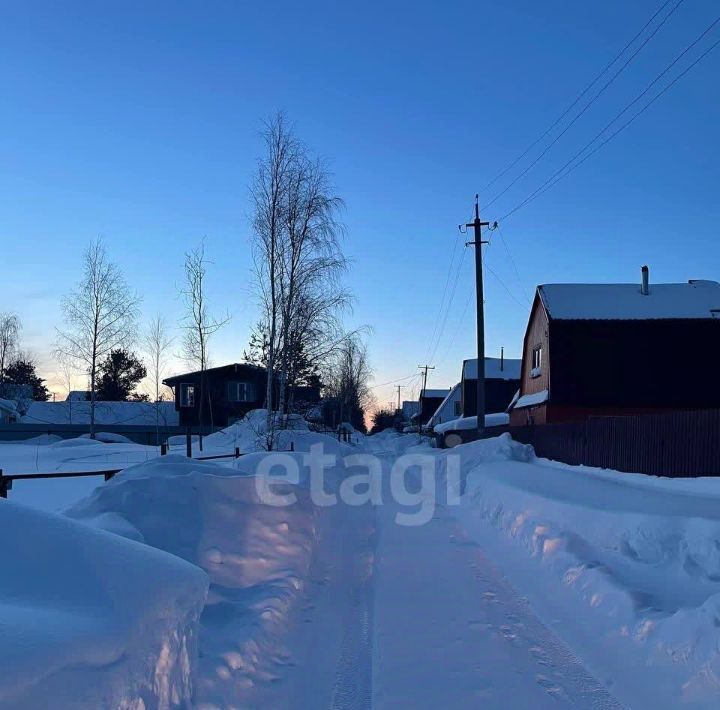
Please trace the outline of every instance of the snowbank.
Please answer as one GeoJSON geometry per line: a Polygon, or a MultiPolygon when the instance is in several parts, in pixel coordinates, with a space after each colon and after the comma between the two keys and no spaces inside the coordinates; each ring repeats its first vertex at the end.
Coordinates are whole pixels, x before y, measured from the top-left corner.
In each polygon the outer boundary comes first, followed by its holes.
{"type": "Polygon", "coordinates": [[[197,626],[207,589],[207,577],[200,569],[158,550],[82,525],[63,517],[35,511],[5,500],[0,503],[0,535],[5,551],[0,578],[0,653],[3,659],[3,672],[0,676],[0,708],[36,708],[166,708],[190,705],[193,692],[193,672],[196,661],[197,626]]]}
{"type": "Polygon", "coordinates": [[[560,465],[533,458],[531,447],[524,447],[505,436],[455,448],[442,456],[459,456],[467,490],[459,514],[466,528],[502,565],[512,582],[528,594],[534,607],[600,677],[614,679],[613,693],[630,707],[716,707],[720,696],[720,479],[675,480],[560,465]]]}
{"type": "MultiPolygon", "coordinates": [[[[283,428],[278,428],[269,434],[267,424],[267,410],[257,409],[249,412],[243,419],[224,429],[204,438],[204,449],[226,453],[232,452],[236,446],[244,453],[267,451],[268,440],[273,439],[273,451],[287,451],[308,452],[313,445],[322,444],[326,453],[341,455],[350,453],[354,448],[338,441],[336,437],[311,431],[306,421],[300,415],[290,415],[283,428]]],[[[354,439],[363,436],[352,430],[354,439]]]]}
{"type": "MultiPolygon", "coordinates": [[[[210,578],[210,592],[201,619],[200,645],[201,652],[197,707],[257,706],[252,702],[241,702],[273,684],[278,667],[288,663],[282,642],[289,613],[304,590],[316,542],[316,518],[319,510],[311,503],[308,489],[288,484],[285,488],[295,493],[298,502],[288,507],[274,507],[261,503],[256,486],[256,465],[269,454],[256,453],[233,460],[228,465],[191,461],[181,456],[170,455],[127,469],[66,513],[73,518],[134,537],[204,568],[210,578]]],[[[282,454],[300,461],[302,454],[282,454]]]]}

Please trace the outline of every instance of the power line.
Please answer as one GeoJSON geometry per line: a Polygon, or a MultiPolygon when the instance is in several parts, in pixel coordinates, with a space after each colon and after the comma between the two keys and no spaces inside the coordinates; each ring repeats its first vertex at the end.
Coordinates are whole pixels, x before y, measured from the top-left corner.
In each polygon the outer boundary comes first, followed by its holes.
{"type": "Polygon", "coordinates": [[[637,40],[660,13],[673,0],[665,0],[665,1],[638,32],[592,80],[550,126],[515,159],[499,173],[486,184],[483,191],[492,186],[495,182],[506,174],[555,128],[579,102],[585,95],[600,79],[620,58],[635,41],[637,40]]]}
{"type": "Polygon", "coordinates": [[[685,0],[678,0],[668,13],[651,33],[612,76],[572,119],[563,129],[544,149],[525,169],[500,192],[493,197],[486,205],[487,208],[494,203],[507,192],[535,166],[549,151],[585,113],[625,69],[638,55],[642,50],[654,37],[657,33],[685,0]]]}
{"type": "Polygon", "coordinates": [[[485,262],[484,263],[485,268],[492,274],[505,290],[515,303],[517,303],[525,312],[530,304],[523,304],[514,294],[499,275],[485,262]]]}
{"type": "Polygon", "coordinates": [[[627,110],[646,94],[653,85],[714,27],[720,22],[720,16],[713,22],[679,55],[634,99],[621,111],[588,143],[532,193],[503,216],[502,221],[543,194],[567,176],[591,157],[632,123],[720,44],[720,39],[714,43],[674,78],[636,113],[580,160],[573,165],[571,164],[600,138],[627,110]]]}
{"type": "Polygon", "coordinates": [[[369,388],[372,389],[397,383],[398,382],[402,382],[417,376],[417,373],[413,373],[405,377],[399,378],[391,381],[385,382],[370,386],[369,388]]]}
{"type": "Polygon", "coordinates": [[[498,224],[497,228],[500,234],[501,241],[504,247],[506,253],[512,265],[523,297],[529,304],[531,299],[529,297],[525,289],[516,261],[511,252],[503,231],[498,224]]]}
{"type": "Polygon", "coordinates": [[[428,360],[434,359],[438,348],[443,337],[449,314],[453,304],[459,281],[460,274],[465,256],[465,251],[464,249],[459,262],[449,300],[447,304],[441,326],[435,343],[431,353],[427,359],[428,360]]]}
{"type": "Polygon", "coordinates": [[[437,333],[437,329],[441,319],[447,291],[452,273],[459,240],[459,236],[457,234],[453,249],[450,264],[448,270],[437,316],[434,325],[432,334],[428,342],[428,347],[425,360],[430,358],[430,349],[437,333]]]}
{"type": "Polygon", "coordinates": [[[464,325],[464,320],[475,292],[473,288],[469,290],[468,295],[459,320],[444,352],[440,360],[439,365],[443,364],[446,360],[450,351],[453,346],[462,326],[464,325]]]}

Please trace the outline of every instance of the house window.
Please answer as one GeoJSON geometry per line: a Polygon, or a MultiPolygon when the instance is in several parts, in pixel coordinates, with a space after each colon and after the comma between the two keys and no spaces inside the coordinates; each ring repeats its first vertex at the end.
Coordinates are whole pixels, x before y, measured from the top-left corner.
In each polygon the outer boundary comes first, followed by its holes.
{"type": "Polygon", "coordinates": [[[539,377],[541,373],[542,369],[542,346],[536,346],[532,352],[532,366],[530,374],[531,377],[539,377]]]}
{"type": "Polygon", "coordinates": [[[195,386],[192,384],[180,384],[180,406],[183,407],[191,408],[195,406],[195,386]]]}
{"type": "Polygon", "coordinates": [[[254,400],[254,394],[252,384],[245,382],[228,382],[228,402],[249,402],[254,400]]]}
{"type": "Polygon", "coordinates": [[[458,400],[457,399],[454,403],[454,415],[459,418],[462,414],[462,402],[458,400]]]}

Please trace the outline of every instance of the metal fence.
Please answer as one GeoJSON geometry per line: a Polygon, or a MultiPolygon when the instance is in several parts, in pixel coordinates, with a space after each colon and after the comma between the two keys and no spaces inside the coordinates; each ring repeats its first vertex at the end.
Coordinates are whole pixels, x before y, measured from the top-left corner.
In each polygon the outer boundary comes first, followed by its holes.
{"type": "Polygon", "coordinates": [[[533,445],[538,456],[576,465],[582,464],[590,466],[669,477],[720,476],[720,410],[683,411],[648,415],[628,416],[592,417],[583,422],[563,423],[510,428],[511,435],[518,441],[533,445]]]}

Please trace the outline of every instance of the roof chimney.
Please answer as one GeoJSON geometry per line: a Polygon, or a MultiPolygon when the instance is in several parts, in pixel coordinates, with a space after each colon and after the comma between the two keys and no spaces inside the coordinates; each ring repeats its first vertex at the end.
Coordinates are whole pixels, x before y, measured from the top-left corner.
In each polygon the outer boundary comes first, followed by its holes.
{"type": "Polygon", "coordinates": [[[504,347],[501,347],[500,367],[501,372],[504,371],[504,347]]]}
{"type": "Polygon", "coordinates": [[[645,295],[645,296],[649,295],[649,270],[647,265],[643,265],[641,271],[642,276],[641,285],[641,294],[645,295]]]}

